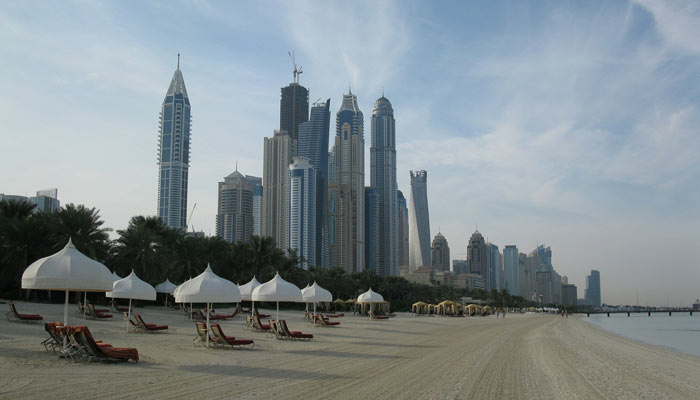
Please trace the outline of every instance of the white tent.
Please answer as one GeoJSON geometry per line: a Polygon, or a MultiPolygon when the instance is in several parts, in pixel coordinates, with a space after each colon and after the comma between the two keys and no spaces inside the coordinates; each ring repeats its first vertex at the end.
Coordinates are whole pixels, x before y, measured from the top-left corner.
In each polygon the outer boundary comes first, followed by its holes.
{"type": "MultiPolygon", "coordinates": [[[[259,286],[260,282],[256,280],[255,274],[252,279],[247,283],[238,287],[241,293],[241,297],[242,301],[252,301],[252,294],[253,290],[259,286]]],[[[251,311],[252,316],[254,312],[254,302],[252,302],[251,311]]]]}
{"type": "MultiPolygon", "coordinates": [[[[305,296],[305,292],[310,288],[310,286],[307,282],[307,284],[302,290],[301,288],[302,298],[306,297],[305,296]]],[[[308,312],[308,301],[304,300],[305,304],[305,311],[308,312]]]]}
{"type": "Polygon", "coordinates": [[[116,275],[116,271],[114,272],[112,272],[112,280],[115,282],[122,279],[117,273],[116,275]]]}
{"type": "Polygon", "coordinates": [[[314,325],[316,322],[316,304],[320,302],[332,302],[333,300],[332,294],[327,290],[321,287],[315,282],[312,286],[309,286],[302,291],[302,297],[305,302],[312,302],[314,305],[314,325]]]}
{"type": "Polygon", "coordinates": [[[358,304],[370,304],[370,312],[374,311],[373,310],[373,304],[378,303],[383,303],[385,298],[380,294],[375,292],[370,288],[368,291],[363,293],[358,296],[357,301],[358,304]]]}
{"type": "Polygon", "coordinates": [[[112,289],[112,275],[106,266],[80,253],[70,239],[65,247],[53,255],[39,259],[26,268],[22,276],[22,289],[55,290],[65,291],[64,320],[64,325],[68,325],[68,306],[69,294],[70,290],[77,291],[105,292],[112,289]]]}
{"type": "Polygon", "coordinates": [[[207,333],[206,346],[208,347],[210,327],[209,312],[211,308],[211,303],[227,303],[240,302],[241,298],[239,289],[234,283],[218,276],[214,273],[208,265],[205,271],[196,277],[187,281],[178,287],[174,293],[175,301],[179,303],[207,303],[207,333]]]}
{"type": "Polygon", "coordinates": [[[155,301],[156,299],[156,290],[149,284],[140,279],[133,270],[129,276],[113,283],[113,288],[111,292],[106,293],[106,297],[129,299],[129,309],[126,322],[126,329],[128,333],[129,322],[128,320],[131,316],[132,299],[155,301]]]}
{"type": "Polygon", "coordinates": [[[279,302],[303,302],[301,291],[296,285],[286,281],[277,273],[271,280],[259,286],[253,290],[252,297],[253,301],[271,302],[273,301],[277,303],[277,314],[276,318],[279,319],[279,302]]]}
{"type": "Polygon", "coordinates": [[[166,281],[160,283],[155,286],[155,289],[157,293],[165,293],[165,305],[164,305],[167,309],[168,301],[168,294],[172,295],[177,287],[177,286],[170,282],[167,278],[166,281]]]}

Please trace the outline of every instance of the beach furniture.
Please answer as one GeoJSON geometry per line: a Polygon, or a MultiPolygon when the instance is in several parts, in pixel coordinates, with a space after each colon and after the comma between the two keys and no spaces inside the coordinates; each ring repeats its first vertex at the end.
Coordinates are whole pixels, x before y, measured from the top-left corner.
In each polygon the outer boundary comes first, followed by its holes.
{"type": "Polygon", "coordinates": [[[316,316],[315,321],[321,326],[328,326],[326,327],[336,326],[340,325],[340,322],[336,321],[330,321],[320,313],[319,312],[316,316]]]}
{"type": "Polygon", "coordinates": [[[44,346],[47,352],[50,350],[56,352],[56,349],[60,349],[63,344],[63,338],[61,334],[57,331],[56,327],[63,325],[59,322],[45,322],[45,331],[49,334],[49,337],[40,343],[44,346]]]}
{"type": "Polygon", "coordinates": [[[109,313],[110,311],[109,309],[101,308],[97,308],[92,305],[92,303],[86,302],[87,305],[93,307],[94,311],[98,312],[99,313],[109,313]]]}
{"type": "Polygon", "coordinates": [[[117,304],[116,300],[113,299],[111,304],[113,309],[114,310],[118,312],[129,312],[128,307],[122,307],[117,304]]]}
{"type": "Polygon", "coordinates": [[[370,318],[374,320],[387,320],[391,317],[386,316],[382,316],[375,314],[372,310],[370,313],[370,318]]]}
{"type": "Polygon", "coordinates": [[[132,320],[127,312],[124,312],[123,315],[124,315],[124,319],[128,321],[127,323],[131,325],[134,329],[139,330],[143,330],[139,323],[132,320]]]}
{"type": "Polygon", "coordinates": [[[254,315],[260,318],[268,318],[272,315],[268,314],[261,314],[258,309],[255,309],[254,311],[254,315]]]}
{"type": "Polygon", "coordinates": [[[344,317],[344,313],[340,312],[342,313],[330,314],[326,314],[325,317],[330,318],[337,318],[344,317]]]}
{"type": "MultiPolygon", "coordinates": [[[[210,313],[209,314],[209,319],[212,320],[224,320],[228,318],[224,315],[218,315],[210,313]]],[[[197,313],[198,313],[198,317],[202,319],[202,320],[206,320],[207,318],[207,316],[201,311],[203,310],[198,310],[197,313]]]]}
{"type": "Polygon", "coordinates": [[[314,336],[311,334],[305,334],[299,331],[290,331],[287,325],[285,319],[277,321],[281,334],[281,338],[287,338],[297,340],[311,340],[314,336]]]}
{"type": "Polygon", "coordinates": [[[277,273],[271,280],[256,287],[252,292],[252,300],[258,302],[276,302],[276,319],[279,319],[279,302],[303,302],[301,291],[296,285],[286,281],[277,273]]]}
{"type": "Polygon", "coordinates": [[[168,329],[168,326],[166,325],[149,324],[144,321],[140,314],[135,314],[135,316],[138,326],[142,329],[148,332],[157,332],[164,331],[168,329]]]}
{"type": "Polygon", "coordinates": [[[113,315],[104,311],[98,311],[92,304],[88,304],[88,307],[86,316],[92,319],[106,319],[111,318],[114,316],[113,315]]]}
{"type": "Polygon", "coordinates": [[[95,341],[89,330],[86,326],[75,327],[75,337],[80,340],[83,346],[83,350],[88,354],[89,360],[96,359],[99,361],[114,361],[125,362],[131,360],[138,362],[139,358],[137,349],[133,348],[117,348],[105,343],[95,341]]]}
{"type": "Polygon", "coordinates": [[[197,343],[206,344],[208,340],[208,342],[213,344],[217,344],[217,339],[211,335],[207,335],[207,327],[205,323],[201,322],[195,322],[196,326],[196,329],[198,336],[193,339],[193,345],[197,345],[197,343]]]}
{"type": "Polygon", "coordinates": [[[217,343],[223,345],[227,345],[231,347],[241,347],[247,345],[254,345],[254,341],[246,339],[237,339],[234,337],[225,335],[221,327],[217,322],[211,325],[212,332],[217,341],[217,343]]]}
{"type": "Polygon", "coordinates": [[[42,316],[38,314],[24,314],[18,312],[15,305],[13,301],[9,301],[10,311],[6,313],[8,321],[16,320],[22,322],[37,322],[43,320],[42,316]]]}
{"type": "Polygon", "coordinates": [[[253,330],[269,332],[271,329],[269,324],[263,324],[259,316],[255,315],[254,317],[253,315],[253,330]]]}

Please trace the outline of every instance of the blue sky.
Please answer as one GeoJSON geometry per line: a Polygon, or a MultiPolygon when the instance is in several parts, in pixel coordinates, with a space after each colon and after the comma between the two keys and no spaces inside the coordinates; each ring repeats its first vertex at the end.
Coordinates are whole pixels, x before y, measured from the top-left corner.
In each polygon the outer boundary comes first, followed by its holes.
{"type": "MultiPolygon", "coordinates": [[[[181,66],[194,110],[189,204],[198,203],[191,222],[194,228],[213,234],[217,183],[238,165],[242,173],[262,176],[263,139],[279,126],[279,89],[292,79],[287,51],[293,49],[304,71],[300,82],[310,89],[310,100],[330,98],[333,111],[351,84],[368,123],[374,101],[384,92],[394,105],[397,127],[399,187],[408,195],[410,169],[427,169],[432,235],[440,229],[449,241],[453,258],[464,258],[467,240],[476,227],[499,247],[514,243],[525,253],[542,243],[552,246],[554,267],[578,286],[582,298],[585,276],[592,267],[601,270],[604,302],[633,304],[639,292],[640,304],[687,304],[699,296],[700,268],[692,250],[698,243],[700,220],[700,40],[700,3],[691,1],[459,2],[384,1],[380,2],[218,2],[202,1],[104,2],[86,1],[46,2],[25,1],[0,4],[0,115],[1,121],[0,193],[28,195],[41,188],[58,187],[60,200],[98,207],[110,228],[122,229],[132,215],[156,213],[158,113],[176,62],[176,53],[182,53],[181,66]]],[[[368,154],[371,133],[367,122],[365,136],[368,154]]]]}

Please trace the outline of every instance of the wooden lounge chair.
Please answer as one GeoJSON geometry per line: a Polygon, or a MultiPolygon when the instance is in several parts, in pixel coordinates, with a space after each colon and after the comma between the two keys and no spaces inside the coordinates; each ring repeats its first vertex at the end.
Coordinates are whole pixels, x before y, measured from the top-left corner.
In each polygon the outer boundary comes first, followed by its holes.
{"type": "MultiPolygon", "coordinates": [[[[227,319],[227,316],[223,315],[219,315],[213,314],[210,313],[209,318],[210,321],[215,320],[223,320],[227,319]]],[[[198,310],[197,313],[199,314],[198,317],[206,321],[206,314],[203,313],[202,310],[198,310]]]]}
{"type": "MultiPolygon", "coordinates": [[[[196,326],[197,334],[198,336],[193,339],[193,345],[197,345],[199,343],[203,345],[207,342],[207,330],[206,323],[202,322],[195,322],[196,326]]],[[[209,343],[214,345],[218,344],[217,339],[211,335],[209,335],[209,343]]]]}
{"type": "MultiPolygon", "coordinates": [[[[127,312],[129,311],[128,307],[122,307],[117,304],[116,300],[113,299],[111,304],[113,309],[118,312],[127,312]]],[[[99,312],[99,310],[97,309],[95,310],[99,312]]]]}
{"type": "Polygon", "coordinates": [[[151,332],[155,332],[164,331],[168,329],[168,325],[161,325],[145,323],[140,314],[136,314],[135,317],[137,322],[140,327],[146,331],[151,332]]]}
{"type": "Polygon", "coordinates": [[[131,319],[128,313],[124,311],[123,316],[124,314],[124,319],[127,320],[132,327],[139,331],[143,331],[144,329],[139,323],[131,319]]]}
{"type": "Polygon", "coordinates": [[[91,356],[96,358],[101,361],[127,361],[131,360],[138,362],[139,358],[137,349],[133,348],[116,348],[109,344],[96,342],[92,336],[88,328],[84,326],[79,326],[75,328],[76,332],[80,334],[78,337],[83,345],[86,352],[91,356]]]}
{"type": "Polygon", "coordinates": [[[226,336],[223,332],[222,327],[217,323],[213,323],[215,324],[210,324],[211,330],[218,343],[222,345],[227,345],[231,347],[239,347],[246,345],[254,345],[254,341],[245,339],[237,339],[232,336],[226,336]]]}
{"type": "Polygon", "coordinates": [[[43,317],[38,314],[24,314],[18,312],[13,301],[9,302],[10,307],[10,311],[6,313],[8,321],[16,320],[22,322],[35,322],[42,321],[43,317]]]}
{"type": "Polygon", "coordinates": [[[313,313],[309,312],[305,312],[305,316],[307,320],[307,321],[312,323],[314,322],[314,318],[313,313]]]}
{"type": "Polygon", "coordinates": [[[344,317],[344,313],[340,312],[342,313],[330,314],[326,314],[325,317],[328,318],[335,318],[344,317]]]}
{"type": "Polygon", "coordinates": [[[86,315],[94,319],[104,319],[111,318],[114,316],[113,315],[105,311],[98,311],[92,304],[88,304],[87,314],[86,315]]]}
{"type": "Polygon", "coordinates": [[[253,315],[253,329],[258,331],[271,332],[271,329],[269,324],[263,324],[261,321],[259,316],[255,315],[254,317],[253,315]]]}
{"type": "Polygon", "coordinates": [[[391,317],[385,316],[380,316],[374,313],[375,312],[370,312],[370,315],[371,319],[378,320],[387,320],[391,317]]]}
{"type": "Polygon", "coordinates": [[[278,327],[279,327],[284,337],[291,339],[300,340],[311,340],[314,336],[311,334],[305,334],[299,331],[290,331],[287,325],[285,320],[279,320],[278,323],[279,323],[278,327]]]}
{"type": "Polygon", "coordinates": [[[316,325],[332,327],[330,326],[336,326],[340,325],[340,322],[334,321],[330,321],[321,314],[319,312],[316,316],[316,319],[315,319],[318,324],[316,325]]]}
{"type": "Polygon", "coordinates": [[[254,315],[259,317],[262,318],[268,318],[271,316],[268,314],[261,314],[258,309],[255,309],[254,314],[254,315]]]}
{"type": "MultiPolygon", "coordinates": [[[[109,309],[99,308],[94,307],[94,306],[92,303],[88,302],[87,303],[88,306],[92,306],[96,312],[101,313],[109,313],[110,311],[109,309]]],[[[128,311],[127,309],[126,311],[128,311]]]]}
{"type": "Polygon", "coordinates": [[[58,322],[45,322],[45,331],[49,334],[49,337],[40,343],[44,346],[47,352],[50,350],[56,352],[56,350],[61,348],[63,344],[63,339],[62,335],[57,332],[56,327],[58,326],[62,326],[62,323],[58,322]]]}

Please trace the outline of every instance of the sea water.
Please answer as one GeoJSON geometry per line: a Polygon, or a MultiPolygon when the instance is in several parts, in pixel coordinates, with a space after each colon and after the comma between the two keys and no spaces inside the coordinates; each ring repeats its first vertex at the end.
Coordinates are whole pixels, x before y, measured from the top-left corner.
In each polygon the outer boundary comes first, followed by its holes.
{"type": "Polygon", "coordinates": [[[626,313],[620,314],[611,313],[609,318],[606,314],[593,314],[589,317],[584,316],[582,320],[591,322],[608,331],[653,345],[664,346],[683,353],[700,357],[700,312],[694,312],[692,317],[688,312],[677,312],[670,316],[666,313],[652,313],[650,317],[646,313],[640,314],[631,313],[629,318],[626,313]]]}

